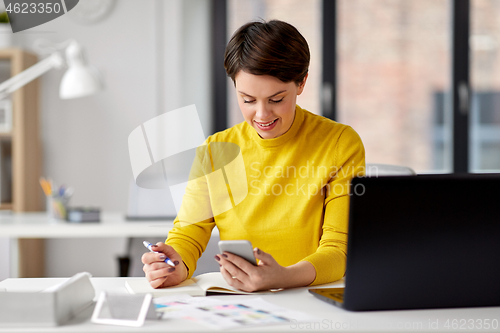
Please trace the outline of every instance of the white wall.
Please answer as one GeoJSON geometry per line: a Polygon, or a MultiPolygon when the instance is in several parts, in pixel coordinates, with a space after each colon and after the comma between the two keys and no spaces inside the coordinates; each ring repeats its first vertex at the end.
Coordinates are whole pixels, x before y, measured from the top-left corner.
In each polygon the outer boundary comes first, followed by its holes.
{"type": "MultiPolygon", "coordinates": [[[[45,38],[58,43],[72,37],[85,47],[89,61],[103,73],[107,89],[98,95],[74,100],[61,100],[58,96],[59,84],[64,71],[52,71],[44,75],[41,81],[41,128],[44,160],[43,165],[44,175],[58,183],[72,186],[76,189],[70,205],[98,206],[104,210],[126,212],[129,181],[132,176],[128,153],[127,140],[129,134],[135,127],[159,114],[190,104],[196,104],[206,135],[211,134],[210,63],[209,12],[209,2],[204,0],[118,0],[109,16],[102,21],[91,25],[81,25],[73,21],[66,15],[38,27],[16,34],[16,43],[30,50],[34,39],[45,38]]],[[[89,271],[95,276],[116,276],[118,268],[115,257],[125,253],[126,240],[107,239],[47,240],[46,266],[46,276],[67,276],[83,270],[89,271]]]]}

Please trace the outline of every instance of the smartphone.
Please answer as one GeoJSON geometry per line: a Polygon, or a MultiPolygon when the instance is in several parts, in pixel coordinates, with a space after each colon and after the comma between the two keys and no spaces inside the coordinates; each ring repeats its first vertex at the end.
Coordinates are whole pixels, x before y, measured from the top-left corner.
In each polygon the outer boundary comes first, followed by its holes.
{"type": "Polygon", "coordinates": [[[246,240],[227,240],[225,241],[223,240],[218,242],[220,253],[227,252],[240,256],[245,259],[254,265],[258,265],[254,255],[252,246],[250,242],[246,240]]]}

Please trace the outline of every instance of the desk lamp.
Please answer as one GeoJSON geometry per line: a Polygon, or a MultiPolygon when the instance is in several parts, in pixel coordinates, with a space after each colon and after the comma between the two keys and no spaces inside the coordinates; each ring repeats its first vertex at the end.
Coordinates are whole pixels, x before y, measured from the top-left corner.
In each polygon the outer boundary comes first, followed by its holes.
{"type": "Polygon", "coordinates": [[[59,94],[61,99],[68,99],[82,97],[90,95],[102,90],[103,86],[96,70],[88,65],[85,59],[83,47],[74,40],[70,40],[54,46],[42,48],[41,44],[47,41],[39,41],[35,42],[35,47],[42,50],[49,49],[52,54],[31,67],[1,83],[0,86],[0,100],[4,99],[11,93],[22,87],[47,72],[55,68],[60,69],[67,63],[68,68],[62,79],[60,87],[59,94]],[[64,49],[66,56],[66,62],[62,54],[64,49]]]}

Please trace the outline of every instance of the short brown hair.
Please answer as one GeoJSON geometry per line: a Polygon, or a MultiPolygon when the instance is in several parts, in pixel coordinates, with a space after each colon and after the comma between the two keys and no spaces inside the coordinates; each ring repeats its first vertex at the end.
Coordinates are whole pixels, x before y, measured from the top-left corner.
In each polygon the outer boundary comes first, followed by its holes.
{"type": "Polygon", "coordinates": [[[254,75],[269,75],[277,78],[286,83],[293,81],[298,85],[302,82],[307,74],[310,60],[309,48],[306,40],[295,27],[285,22],[277,20],[272,20],[268,22],[251,22],[244,25],[235,32],[228,43],[225,52],[224,66],[227,74],[235,83],[235,76],[241,70],[254,75]]]}

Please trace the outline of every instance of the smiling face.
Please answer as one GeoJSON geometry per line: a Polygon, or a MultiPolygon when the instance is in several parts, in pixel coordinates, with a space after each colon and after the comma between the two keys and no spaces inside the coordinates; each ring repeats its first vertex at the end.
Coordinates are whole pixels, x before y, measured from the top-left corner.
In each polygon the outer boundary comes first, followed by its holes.
{"type": "Polygon", "coordinates": [[[279,137],[288,131],[292,125],[295,115],[296,99],[302,92],[307,78],[298,86],[293,82],[284,83],[276,77],[265,75],[254,75],[240,70],[235,77],[235,85],[238,103],[246,122],[255,129],[262,139],[269,139],[279,137]]]}

